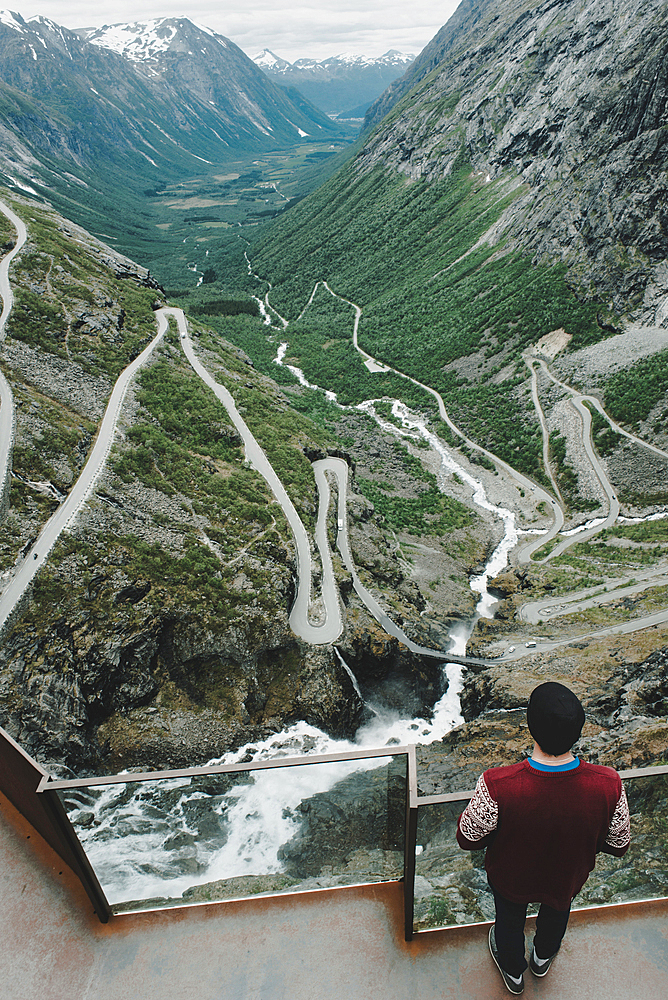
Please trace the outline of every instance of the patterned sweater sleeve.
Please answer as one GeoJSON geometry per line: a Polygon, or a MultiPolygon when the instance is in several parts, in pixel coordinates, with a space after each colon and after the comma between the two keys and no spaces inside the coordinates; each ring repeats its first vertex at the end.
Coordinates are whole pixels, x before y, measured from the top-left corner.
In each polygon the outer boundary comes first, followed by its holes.
{"type": "Polygon", "coordinates": [[[459,818],[457,832],[457,840],[460,847],[466,850],[477,850],[487,847],[492,840],[498,824],[498,804],[490,793],[483,774],[479,778],[473,795],[466,808],[459,818]]]}
{"type": "Polygon", "coordinates": [[[625,791],[622,784],[621,792],[606,837],[602,850],[605,853],[620,857],[624,855],[630,846],[630,815],[625,791]]]}

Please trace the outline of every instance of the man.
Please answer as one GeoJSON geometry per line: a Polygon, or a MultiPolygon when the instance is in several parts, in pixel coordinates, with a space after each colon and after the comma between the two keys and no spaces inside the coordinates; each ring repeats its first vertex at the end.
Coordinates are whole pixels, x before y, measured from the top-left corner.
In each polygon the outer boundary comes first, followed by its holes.
{"type": "Polygon", "coordinates": [[[489,949],[509,992],[519,996],[524,988],[523,974],[527,967],[524,948],[524,926],[528,902],[541,903],[529,966],[534,975],[541,977],[548,972],[566,931],[572,899],[582,887],[594,865],[598,851],[622,857],[630,844],[630,821],[626,797],[619,775],[611,768],[585,763],[570,752],[580,735],[585,717],[580,700],[562,684],[550,682],[538,686],[531,694],[527,711],[528,728],[535,741],[531,757],[514,765],[489,769],[480,776],[473,796],[458,822],[457,841],[464,850],[486,849],[485,868],[495,899],[496,919],[489,935],[489,949]]]}

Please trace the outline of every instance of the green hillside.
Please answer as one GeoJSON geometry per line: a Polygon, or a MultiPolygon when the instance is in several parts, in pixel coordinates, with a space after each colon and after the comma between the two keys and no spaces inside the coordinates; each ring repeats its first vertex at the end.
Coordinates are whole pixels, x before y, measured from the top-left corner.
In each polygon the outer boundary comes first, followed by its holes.
{"type": "MultiPolygon", "coordinates": [[[[462,150],[449,177],[438,182],[412,181],[378,167],[362,174],[353,160],[319,190],[293,208],[255,240],[251,253],[254,270],[273,284],[270,301],[287,319],[298,317],[317,281],[326,279],[333,291],[363,307],[358,343],[370,354],[440,391],[453,416],[479,441],[527,472],[540,476],[540,436],[537,422],[525,406],[520,387],[527,375],[521,360],[521,349],[560,326],[573,336],[572,347],[580,347],[608,335],[596,324],[597,304],[579,301],[566,283],[563,264],[537,263],[502,242],[492,246],[482,239],[522,189],[506,176],[488,183],[475,173],[462,150]],[[453,363],[474,356],[478,365],[475,374],[463,375],[453,363]]],[[[351,345],[352,318],[314,317],[312,307],[291,333],[290,349],[311,381],[345,394],[346,403],[391,393],[367,372],[351,345]],[[335,350],[330,345],[333,324],[338,330],[335,350]]],[[[402,381],[401,397],[416,398],[402,381]]]]}

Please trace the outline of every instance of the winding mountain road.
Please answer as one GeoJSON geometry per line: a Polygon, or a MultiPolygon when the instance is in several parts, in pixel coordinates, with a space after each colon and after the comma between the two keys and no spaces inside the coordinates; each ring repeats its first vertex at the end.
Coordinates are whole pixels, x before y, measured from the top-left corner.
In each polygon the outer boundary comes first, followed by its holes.
{"type": "MultiPolygon", "coordinates": [[[[11,458],[13,447],[15,420],[14,402],[11,388],[2,371],[0,371],[0,520],[7,503],[11,472],[11,458]]],[[[9,280],[9,267],[27,240],[27,229],[22,220],[4,203],[0,201],[0,212],[5,215],[16,229],[17,239],[13,249],[0,261],[0,295],[4,304],[0,316],[0,347],[6,336],[6,324],[14,302],[13,292],[9,280]]]]}
{"type": "Polygon", "coordinates": [[[551,371],[543,359],[537,359],[548,378],[555,384],[559,386],[581,402],[591,404],[606,421],[615,432],[642,447],[665,459],[668,459],[668,452],[625,430],[610,417],[604,409],[599,399],[595,396],[581,393],[556,377],[551,371]]]}
{"type": "Polygon", "coordinates": [[[46,561],[61,533],[70,526],[91,494],[103,469],[114,440],[118,421],[128,387],[137,372],[147,361],[168,328],[168,310],[160,310],[157,314],[158,332],[150,343],[133,362],[124,369],[114,386],[91,452],[82,471],[67,497],[43,527],[35,543],[17,565],[8,583],[0,596],[0,631],[4,627],[37,573],[46,561]]]}
{"type": "Polygon", "coordinates": [[[366,607],[387,633],[398,639],[414,653],[451,662],[484,662],[467,658],[456,657],[438,650],[416,644],[406,634],[387,614],[369,591],[362,584],[356,569],[350,548],[347,524],[347,492],[349,469],[348,465],[342,458],[328,458],[312,463],[320,498],[320,510],[318,528],[322,534],[318,545],[322,548],[326,546],[329,551],[326,535],[326,525],[319,520],[322,513],[326,516],[330,501],[330,490],[326,475],[328,471],[337,478],[337,545],[344,564],[351,576],[353,588],[366,607]]]}
{"type": "Polygon", "coordinates": [[[664,566],[641,570],[635,569],[633,579],[629,580],[628,576],[620,577],[616,579],[606,579],[604,584],[552,598],[546,597],[540,600],[528,602],[519,609],[519,616],[522,620],[535,625],[543,621],[548,621],[552,618],[600,607],[623,598],[634,596],[647,590],[668,585],[668,571],[664,566]]]}
{"type": "MultiPolygon", "coordinates": [[[[587,458],[599,481],[608,501],[608,514],[596,524],[585,530],[562,540],[545,558],[536,561],[544,563],[560,554],[572,545],[587,540],[615,523],[619,515],[619,503],[613,488],[593,446],[591,430],[592,418],[589,406],[593,406],[615,432],[668,461],[668,452],[636,436],[620,427],[605,411],[599,399],[595,396],[583,393],[557,378],[551,371],[543,358],[537,358],[525,353],[524,359],[532,374],[532,393],[535,407],[540,419],[543,415],[538,397],[536,372],[534,362],[538,364],[548,379],[571,395],[571,402],[580,415],[582,422],[582,442],[587,458]]],[[[549,471],[549,463],[546,457],[548,446],[548,433],[544,418],[540,420],[543,431],[543,446],[546,467],[549,471]]],[[[545,536],[534,548],[542,547],[549,539],[545,536]]]]}
{"type": "Polygon", "coordinates": [[[214,379],[197,357],[183,311],[176,308],[163,308],[155,313],[159,331],[148,346],[120,375],[113,389],[90,456],[69,495],[43,527],[36,542],[19,561],[0,597],[0,631],[9,620],[62,533],[70,527],[93,491],[105,464],[114,441],[119,417],[129,384],[163,338],[171,317],[176,321],[181,347],[191,367],[222,403],[243,441],[246,460],[264,478],[284,513],[294,536],[297,556],[297,593],[289,618],[291,628],[303,640],[316,645],[334,643],[343,632],[343,619],[327,535],[327,518],[330,502],[330,491],[324,471],[332,471],[339,482],[338,518],[345,527],[338,532],[338,544],[357,593],[385,630],[396,637],[416,653],[444,659],[444,652],[416,645],[387,615],[361,583],[355,569],[347,536],[346,495],[348,468],[344,460],[332,459],[314,463],[314,472],[319,493],[319,504],[315,535],[322,565],[321,622],[315,625],[310,621],[312,569],[311,548],[307,532],[290,498],[268,459],[240,414],[231,393],[214,379]]]}
{"type": "MultiPolygon", "coordinates": [[[[348,466],[343,460],[332,458],[313,463],[319,501],[315,538],[322,564],[321,622],[314,624],[310,621],[312,568],[310,541],[304,525],[278,476],[237,409],[231,393],[214,379],[197,357],[182,309],[164,308],[156,312],[157,334],[139,356],[121,373],[113,389],[91,453],[69,495],[43,527],[35,544],[19,561],[0,597],[0,630],[6,624],[63,531],[70,527],[95,488],[115,439],[118,421],[129,384],[152,354],[168,329],[170,317],[176,321],[181,347],[192,368],[219,399],[242,438],[247,461],[264,478],[285,515],[295,539],[297,558],[297,594],[289,619],[293,632],[311,644],[331,644],[339,637],[344,627],[327,534],[327,518],[331,497],[326,472],[335,475],[338,487],[337,546],[359,597],[386,632],[394,636],[415,653],[447,660],[448,654],[415,644],[389,617],[359,579],[351,553],[347,528],[347,500],[348,466]]],[[[523,488],[553,507],[554,522],[549,532],[519,549],[519,562],[528,562],[532,552],[554,537],[563,527],[563,510],[547,491],[469,438],[453,422],[438,391],[373,358],[358,345],[358,330],[362,308],[334,292],[325,281],[317,283],[302,314],[311,304],[319,285],[354,309],[353,345],[370,371],[390,371],[422,388],[436,399],[440,415],[452,431],[471,448],[486,456],[523,488]]],[[[555,378],[541,359],[540,363],[549,377],[570,392],[583,420],[583,442],[589,459],[609,500],[609,513],[604,522],[572,539],[565,539],[549,554],[553,556],[575,542],[586,539],[617,519],[620,507],[591,443],[591,414],[585,403],[592,403],[618,432],[668,459],[667,454],[617,427],[605,413],[597,399],[577,392],[555,378]]],[[[14,419],[12,390],[0,372],[0,486],[9,480],[14,419]]],[[[0,323],[0,342],[4,339],[6,322],[14,302],[8,275],[10,264],[27,239],[26,227],[9,207],[0,202],[0,209],[17,229],[17,244],[0,264],[0,292],[4,301],[0,323]]],[[[589,634],[593,636],[633,630],[668,619],[668,611],[589,634]]],[[[287,322],[269,305],[267,291],[264,302],[286,328],[287,322]]],[[[543,644],[546,650],[574,640],[570,639],[543,644]]],[[[536,389],[533,402],[541,410],[536,389]]],[[[451,657],[458,662],[468,662],[465,658],[451,657]]],[[[540,422],[546,435],[545,420],[540,422]]],[[[574,604],[580,595],[572,595],[574,604]]],[[[520,648],[516,655],[526,655],[520,648]]]]}
{"type": "Polygon", "coordinates": [[[225,407],[232,422],[243,439],[246,458],[254,469],[262,475],[285,514],[295,539],[297,558],[297,593],[289,619],[293,631],[301,638],[313,644],[325,644],[333,642],[339,637],[343,629],[343,622],[326,533],[322,526],[326,517],[327,507],[323,507],[323,497],[320,498],[318,521],[320,525],[316,535],[323,568],[322,597],[325,614],[324,623],[313,626],[309,620],[309,609],[311,602],[311,588],[312,568],[310,544],[306,530],[284,487],[265,454],[236,408],[233,397],[225,387],[217,383],[197,358],[183,312],[178,309],[162,310],[175,317],[181,334],[181,344],[187,358],[193,369],[225,407]]]}
{"type": "MultiPolygon", "coordinates": [[[[93,491],[105,464],[114,441],[119,417],[129,384],[151,355],[167,331],[170,317],[176,321],[183,351],[192,368],[225,407],[232,422],[242,437],[247,461],[264,478],[284,513],[294,536],[297,555],[297,595],[289,616],[291,628],[301,638],[313,644],[328,644],[337,640],[343,629],[343,620],[327,536],[326,523],[331,493],[322,469],[316,468],[316,479],[319,490],[319,507],[315,534],[322,564],[322,593],[323,621],[315,626],[310,620],[312,567],[310,542],[303,524],[284,487],[257,441],[238,411],[232,395],[204,368],[196,354],[182,309],[166,308],[156,312],[158,329],[155,337],[139,356],[121,373],[113,389],[91,453],[69,495],[43,527],[35,543],[19,561],[0,597],[0,630],[4,627],[49,555],[61,534],[70,527],[93,491]]],[[[443,658],[442,653],[416,646],[387,616],[362,586],[354,570],[346,533],[344,530],[346,565],[353,570],[356,587],[361,589],[372,612],[384,626],[415,651],[443,658]]],[[[345,517],[347,466],[342,460],[332,460],[339,483],[339,516],[345,517]]],[[[12,393],[7,384],[8,396],[2,395],[2,410],[10,413],[9,430],[4,428],[3,439],[6,469],[8,475],[10,450],[7,446],[13,422],[12,393]]],[[[7,276],[10,261],[6,256],[0,276],[0,287],[5,305],[3,323],[9,314],[13,299],[7,276]]],[[[25,227],[12,212],[9,216],[26,242],[25,227]]]]}
{"type": "MultiPolygon", "coordinates": [[[[591,412],[585,404],[595,398],[581,393],[561,382],[552,374],[543,359],[536,359],[538,364],[548,377],[571,394],[571,402],[580,415],[582,423],[582,443],[588,460],[606,496],[608,504],[608,514],[595,525],[576,534],[563,539],[542,559],[536,561],[542,564],[556,557],[573,544],[588,540],[601,531],[613,525],[619,516],[620,504],[592,443],[591,427],[592,421],[591,412]]],[[[537,412],[542,415],[537,389],[537,379],[532,357],[525,355],[524,359],[532,374],[532,394],[537,412]]],[[[546,424],[542,418],[541,423],[543,430],[543,445],[546,468],[550,471],[550,475],[554,483],[547,456],[549,438],[546,424]]],[[[543,538],[542,545],[548,540],[543,538]]]]}
{"type": "Polygon", "coordinates": [[[298,581],[297,596],[290,614],[290,623],[295,633],[306,641],[316,644],[332,643],[344,628],[328,545],[322,546],[324,622],[317,626],[310,624],[308,615],[311,593],[311,554],[307,533],[290,499],[264,453],[240,415],[230,393],[209,374],[196,356],[182,310],[164,308],[156,313],[158,328],[156,336],[144,350],[120,375],[113,389],[90,456],[69,495],[43,527],[37,540],[17,566],[0,597],[0,631],[5,625],[64,530],[71,525],[90,496],[103,469],[114,441],[118,420],[129,384],[151,355],[167,331],[170,317],[176,320],[184,353],[196,373],[212,390],[225,407],[233,423],[243,438],[246,457],[252,467],[264,477],[283,510],[295,537],[298,563],[298,581]]]}
{"type": "MultiPolygon", "coordinates": [[[[534,359],[541,366],[549,378],[571,394],[573,404],[580,414],[582,422],[582,442],[588,459],[608,500],[608,515],[591,527],[563,538],[541,562],[546,562],[580,541],[587,540],[616,522],[620,509],[618,499],[592,444],[590,403],[616,432],[668,460],[668,453],[624,430],[609,417],[596,397],[584,394],[562,382],[553,375],[543,360],[524,355],[524,359],[531,371],[532,381],[532,396],[543,434],[543,456],[549,471],[548,428],[539,400],[534,359]]],[[[526,490],[532,491],[537,501],[542,500],[551,506],[554,522],[548,532],[522,545],[517,551],[516,559],[519,564],[530,562],[532,554],[560,533],[564,523],[563,502],[554,476],[549,474],[560,504],[547,492],[495,455],[469,439],[451,420],[441,396],[436,390],[375,358],[358,345],[358,330],[362,309],[358,305],[333,291],[327,281],[321,280],[316,283],[306,304],[300,314],[301,318],[312,303],[318,288],[323,286],[332,296],[354,308],[353,344],[370,372],[392,372],[420,387],[436,399],[440,415],[452,431],[470,447],[485,455],[526,490]]],[[[668,582],[668,573],[660,569],[647,575],[651,580],[633,582],[621,578],[609,594],[575,594],[554,599],[554,605],[549,601],[533,602],[521,611],[527,621],[541,620],[540,609],[546,616],[585,609],[668,582]]],[[[518,659],[531,653],[550,650],[579,640],[612,634],[629,633],[668,621],[668,609],[575,637],[551,641],[538,641],[535,647],[520,646],[511,653],[504,654],[503,659],[518,659]]],[[[382,611],[360,582],[350,555],[347,533],[340,531],[337,543],[347,569],[351,572],[354,588],[384,629],[424,655],[430,655],[429,651],[410,642],[382,611]]],[[[348,473],[328,459],[327,467],[339,479],[339,520],[345,524],[345,505],[343,501],[348,473]]]]}
{"type": "MultiPolygon", "coordinates": [[[[537,502],[544,501],[553,511],[553,525],[544,535],[523,544],[517,551],[515,558],[519,565],[530,563],[533,553],[543,547],[560,533],[564,523],[563,500],[550,468],[548,458],[548,435],[547,426],[538,395],[536,373],[531,358],[524,356],[532,374],[532,398],[542,428],[544,462],[559,502],[544,489],[494,454],[470,439],[451,420],[441,396],[435,389],[376,359],[358,345],[358,331],[362,310],[358,305],[333,291],[325,280],[316,284],[302,315],[311,303],[320,284],[331,294],[355,309],[353,332],[353,344],[369,370],[379,372],[390,371],[420,387],[436,399],[440,416],[454,434],[469,447],[484,455],[514,480],[526,491],[531,491],[537,502]]],[[[549,378],[571,394],[573,404],[581,415],[583,427],[582,439],[586,454],[607,498],[609,514],[596,525],[574,536],[562,539],[541,562],[545,562],[556,557],[572,545],[587,540],[616,522],[620,508],[615,492],[592,445],[591,428],[591,413],[586,404],[592,404],[615,431],[637,444],[667,459],[668,453],[624,430],[609,417],[596,397],[581,393],[561,381],[552,374],[543,359],[535,359],[549,378]]]]}
{"type": "Polygon", "coordinates": [[[537,373],[533,364],[533,360],[525,356],[525,362],[529,368],[531,373],[531,391],[534,408],[538,416],[542,434],[542,442],[543,464],[562,509],[564,506],[564,501],[560,491],[549,460],[549,432],[546,419],[539,398],[537,380],[537,373]]]}

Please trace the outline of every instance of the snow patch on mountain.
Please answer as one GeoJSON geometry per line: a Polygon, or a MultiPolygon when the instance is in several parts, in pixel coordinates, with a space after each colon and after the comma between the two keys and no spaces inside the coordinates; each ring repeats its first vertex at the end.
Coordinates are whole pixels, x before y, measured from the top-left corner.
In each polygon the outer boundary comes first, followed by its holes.
{"type": "Polygon", "coordinates": [[[280,72],[285,69],[290,67],[291,65],[288,61],[279,57],[269,50],[265,49],[253,58],[254,63],[265,71],[270,70],[274,72],[280,72]]]}
{"type": "Polygon", "coordinates": [[[31,34],[46,47],[46,44],[36,30],[36,26],[42,26],[46,28],[51,32],[57,35],[65,42],[67,42],[63,28],[52,20],[41,15],[35,15],[25,19],[18,13],[6,9],[0,11],[0,23],[17,31],[23,34],[31,34]]]}
{"type": "Polygon", "coordinates": [[[26,24],[21,17],[8,10],[0,10],[0,24],[3,24],[16,30],[22,32],[26,30],[26,24]]]}

